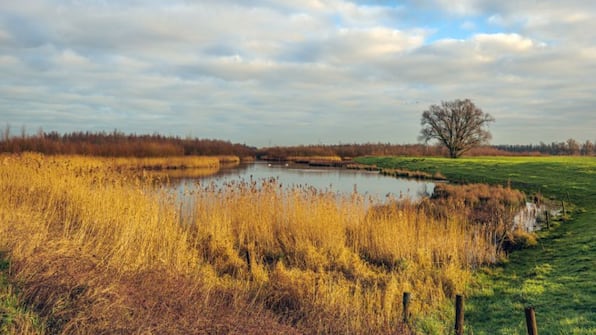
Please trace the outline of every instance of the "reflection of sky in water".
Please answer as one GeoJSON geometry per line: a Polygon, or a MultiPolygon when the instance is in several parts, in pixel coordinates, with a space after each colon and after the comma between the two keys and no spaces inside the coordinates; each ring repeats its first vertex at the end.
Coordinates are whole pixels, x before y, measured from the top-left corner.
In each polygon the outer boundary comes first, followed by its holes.
{"type": "MultiPolygon", "coordinates": [[[[407,197],[414,199],[431,194],[434,188],[434,184],[430,182],[396,178],[381,175],[377,172],[362,171],[333,168],[318,168],[301,165],[270,164],[259,162],[253,164],[249,164],[227,169],[223,169],[215,175],[199,178],[203,187],[213,182],[218,187],[233,181],[248,181],[253,180],[258,182],[264,179],[276,178],[283,187],[301,186],[308,187],[312,186],[320,190],[346,194],[351,194],[355,189],[360,194],[369,196],[382,200],[389,196],[394,198],[407,197]]],[[[184,179],[179,181],[178,188],[190,188],[197,179],[184,179]]]]}

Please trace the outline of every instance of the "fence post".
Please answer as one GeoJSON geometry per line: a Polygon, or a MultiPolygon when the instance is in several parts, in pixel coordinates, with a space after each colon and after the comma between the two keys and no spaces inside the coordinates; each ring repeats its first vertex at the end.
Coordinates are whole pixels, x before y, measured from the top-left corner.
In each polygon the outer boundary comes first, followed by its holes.
{"type": "Polygon", "coordinates": [[[410,293],[408,292],[404,292],[403,295],[402,303],[403,305],[403,323],[408,324],[409,320],[409,309],[410,297],[410,293]]]}
{"type": "Polygon", "coordinates": [[[247,247],[247,250],[245,252],[245,259],[247,263],[248,273],[250,274],[252,272],[250,258],[250,252],[247,247]]]}
{"type": "Polygon", "coordinates": [[[567,200],[568,203],[571,203],[570,196],[569,192],[566,192],[567,200]]]}
{"type": "Polygon", "coordinates": [[[455,334],[458,335],[463,335],[464,333],[464,305],[463,296],[461,295],[456,295],[456,301],[455,305],[456,309],[455,320],[455,334]]]}
{"type": "Polygon", "coordinates": [[[535,312],[533,307],[526,307],[525,310],[526,321],[527,327],[528,335],[538,335],[537,325],[535,316],[535,312]]]}

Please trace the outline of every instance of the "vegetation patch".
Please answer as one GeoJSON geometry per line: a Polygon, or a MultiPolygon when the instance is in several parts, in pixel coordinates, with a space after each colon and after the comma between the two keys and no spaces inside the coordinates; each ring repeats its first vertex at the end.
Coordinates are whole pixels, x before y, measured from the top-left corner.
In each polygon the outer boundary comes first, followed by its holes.
{"type": "Polygon", "coordinates": [[[0,248],[7,251],[11,261],[10,282],[17,286],[8,296],[19,298],[12,306],[24,306],[39,315],[49,333],[147,332],[172,334],[193,333],[323,333],[407,333],[409,326],[402,324],[401,293],[412,292],[411,307],[413,326],[431,333],[449,332],[452,298],[457,292],[467,292],[467,328],[477,334],[522,333],[524,305],[535,305],[542,333],[588,333],[594,329],[593,253],[593,187],[582,184],[591,178],[594,164],[590,161],[548,160],[541,158],[537,161],[506,158],[452,160],[379,158],[376,165],[391,168],[391,162],[414,166],[416,171],[441,172],[464,183],[493,177],[501,186],[470,185],[460,189],[440,188],[436,196],[425,203],[400,202],[378,207],[356,194],[338,198],[336,194],[305,188],[281,189],[275,180],[254,180],[230,184],[218,189],[208,186],[195,191],[191,210],[183,212],[176,196],[155,185],[154,177],[116,168],[104,160],[75,156],[47,156],[27,154],[0,156],[0,248]],[[539,189],[546,199],[564,203],[569,221],[558,221],[549,232],[541,232],[538,247],[513,253],[501,267],[491,266],[503,258],[499,245],[501,219],[518,206],[523,197],[507,185],[521,185],[526,193],[539,189]],[[504,176],[513,171],[525,176],[530,169],[540,185],[504,176]],[[578,173],[574,180],[559,175],[557,168],[578,173]]]}
{"type": "Polygon", "coordinates": [[[438,172],[433,174],[427,172],[419,171],[412,171],[400,169],[380,169],[380,173],[386,176],[390,176],[400,178],[420,179],[433,180],[447,180],[444,176],[438,172]]]}
{"type": "Polygon", "coordinates": [[[45,330],[37,315],[31,312],[23,306],[22,299],[19,298],[19,294],[15,287],[8,281],[8,276],[9,264],[6,252],[0,252],[0,334],[45,334],[45,330]]]}
{"type": "Polygon", "coordinates": [[[396,168],[425,171],[432,173],[439,171],[452,181],[464,183],[478,182],[504,185],[522,190],[527,194],[541,193],[545,199],[564,205],[563,220],[552,222],[550,230],[546,229],[538,233],[537,247],[512,253],[506,263],[498,267],[492,267],[476,272],[468,291],[469,297],[466,304],[466,327],[475,334],[526,334],[523,307],[531,305],[535,307],[540,334],[596,334],[596,318],[593,312],[596,305],[596,290],[593,284],[596,280],[595,264],[596,246],[596,206],[596,157],[493,157],[449,159],[434,158],[368,157],[355,160],[363,164],[373,164],[385,168],[396,168]]]}
{"type": "Polygon", "coordinates": [[[152,176],[115,168],[107,160],[76,156],[23,155],[3,155],[0,159],[0,224],[0,247],[9,252],[12,264],[10,280],[18,284],[22,303],[40,316],[50,333],[146,332],[172,334],[201,333],[277,333],[334,334],[407,333],[408,326],[402,324],[401,294],[406,291],[413,293],[410,309],[414,321],[435,311],[470,284],[471,269],[494,262],[500,253],[484,226],[471,222],[468,216],[448,201],[441,217],[413,202],[394,203],[376,212],[365,196],[354,194],[341,196],[308,188],[282,189],[275,180],[254,180],[230,184],[218,189],[206,186],[193,192],[192,209],[183,212],[176,195],[155,184],[152,176]]]}

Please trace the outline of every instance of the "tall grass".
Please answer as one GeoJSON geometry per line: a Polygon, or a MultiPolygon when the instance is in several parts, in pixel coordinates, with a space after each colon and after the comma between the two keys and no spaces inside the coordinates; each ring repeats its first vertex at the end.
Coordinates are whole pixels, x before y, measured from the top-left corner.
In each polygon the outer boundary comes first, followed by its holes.
{"type": "Polygon", "coordinates": [[[196,156],[179,156],[177,157],[148,157],[144,158],[122,157],[112,158],[110,162],[113,166],[123,168],[159,170],[172,169],[210,168],[219,168],[220,164],[218,157],[196,156]]]}
{"type": "Polygon", "coordinates": [[[495,260],[498,252],[482,225],[468,223],[466,213],[447,208],[448,216],[436,216],[419,204],[403,202],[380,206],[359,194],[342,196],[305,187],[286,189],[273,180],[238,181],[219,188],[211,184],[186,190],[191,202],[183,202],[176,193],[146,177],[115,167],[111,160],[77,157],[48,157],[32,153],[18,156],[0,155],[0,249],[7,251],[12,263],[9,278],[21,288],[21,300],[44,318],[50,333],[99,333],[109,331],[128,333],[224,333],[232,331],[243,333],[344,333],[361,334],[406,332],[401,320],[401,292],[413,291],[412,311],[415,316],[431,311],[457,292],[462,292],[470,280],[471,268],[495,260]]]}

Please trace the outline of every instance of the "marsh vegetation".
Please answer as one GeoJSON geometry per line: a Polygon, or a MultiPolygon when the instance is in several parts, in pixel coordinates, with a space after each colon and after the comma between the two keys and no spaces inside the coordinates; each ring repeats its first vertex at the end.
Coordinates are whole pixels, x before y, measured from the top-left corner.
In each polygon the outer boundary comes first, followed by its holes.
{"type": "MultiPolygon", "coordinates": [[[[263,179],[234,183],[222,188],[205,187],[189,191],[194,200],[191,211],[181,211],[178,196],[150,175],[118,167],[127,164],[108,159],[73,156],[45,156],[37,154],[0,156],[0,247],[10,261],[9,280],[18,290],[18,297],[43,320],[38,332],[70,334],[112,332],[191,333],[351,333],[358,334],[407,332],[401,321],[401,293],[407,291],[415,293],[411,305],[414,320],[422,319],[469,285],[473,269],[502,260],[505,252],[498,242],[505,232],[500,214],[489,223],[475,219],[474,213],[514,212],[524,205],[522,193],[505,187],[481,187],[483,194],[491,194],[489,202],[471,188],[462,199],[454,192],[421,203],[408,201],[393,202],[371,208],[365,197],[357,193],[341,195],[306,187],[283,188],[274,180],[263,179]]],[[[2,327],[30,329],[20,321],[11,321],[2,327]]]]}
{"type": "MultiPolygon", "coordinates": [[[[527,334],[523,311],[525,306],[535,306],[540,334],[594,334],[596,330],[596,316],[593,312],[596,307],[594,256],[596,252],[596,206],[596,157],[551,157],[472,157],[453,160],[440,158],[384,157],[358,158],[357,162],[376,165],[382,168],[414,170],[433,174],[439,171],[452,181],[460,183],[482,183],[506,185],[522,190],[527,194],[541,194],[543,199],[560,205],[561,216],[552,221],[549,228],[537,232],[537,247],[511,253],[505,263],[497,267],[485,267],[474,273],[468,293],[469,297],[466,309],[467,329],[475,334],[527,334]]],[[[430,333],[446,333],[450,328],[432,316],[424,328],[430,333]]]]}

